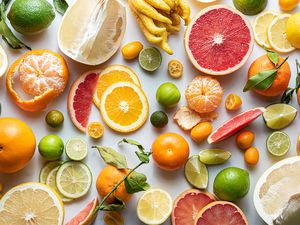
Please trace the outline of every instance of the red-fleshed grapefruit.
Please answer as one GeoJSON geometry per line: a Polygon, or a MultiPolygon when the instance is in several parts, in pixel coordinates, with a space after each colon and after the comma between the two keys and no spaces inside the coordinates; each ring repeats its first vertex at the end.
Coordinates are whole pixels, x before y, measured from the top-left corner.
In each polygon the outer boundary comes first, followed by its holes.
{"type": "Polygon", "coordinates": [[[80,131],[85,132],[88,122],[88,120],[93,102],[93,96],[96,89],[97,81],[98,80],[100,71],[90,71],[81,75],[73,84],[70,90],[68,98],[68,111],[71,119],[73,123],[80,131]]]}
{"type": "Polygon", "coordinates": [[[215,201],[215,199],[211,194],[195,189],[191,189],[184,192],[178,196],[174,203],[171,219],[172,221],[172,225],[193,225],[195,221],[195,219],[200,210],[208,204],[214,201],[215,201]]]}
{"type": "Polygon", "coordinates": [[[184,43],[188,57],[192,63],[199,71],[212,75],[224,75],[232,73],[242,67],[250,55],[252,51],[254,43],[254,38],[252,28],[250,24],[244,16],[238,11],[230,7],[223,5],[216,5],[205,8],[199,12],[190,23],[186,30],[184,43]]]}
{"type": "Polygon", "coordinates": [[[65,224],[68,225],[91,225],[95,219],[97,214],[93,215],[93,212],[98,204],[98,199],[97,197],[92,200],[92,201],[87,204],[85,208],[81,211],[67,223],[65,224]]]}
{"type": "Polygon", "coordinates": [[[217,142],[227,138],[240,130],[249,124],[262,114],[265,110],[266,109],[262,107],[258,107],[256,108],[250,109],[246,111],[241,113],[222,124],[220,127],[211,133],[207,140],[209,144],[217,142]]]}
{"type": "Polygon", "coordinates": [[[240,208],[234,204],[230,202],[222,201],[215,201],[205,206],[198,214],[195,221],[194,225],[209,225],[213,224],[224,225],[249,225],[249,224],[246,217],[240,208]]]}

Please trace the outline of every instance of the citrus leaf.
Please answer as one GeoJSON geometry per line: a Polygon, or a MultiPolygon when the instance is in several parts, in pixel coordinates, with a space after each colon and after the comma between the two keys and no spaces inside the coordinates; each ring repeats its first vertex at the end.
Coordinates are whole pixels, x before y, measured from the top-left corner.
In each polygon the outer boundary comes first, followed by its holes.
{"type": "Polygon", "coordinates": [[[125,138],[123,139],[118,143],[120,144],[124,142],[125,143],[136,146],[138,147],[140,151],[144,151],[144,147],[138,142],[134,140],[125,138]]]}
{"type": "Polygon", "coordinates": [[[141,162],[148,163],[149,163],[150,159],[149,156],[150,158],[151,153],[148,153],[137,151],[135,153],[141,162]]]}
{"type": "Polygon", "coordinates": [[[121,169],[127,168],[127,162],[125,156],[119,153],[113,149],[109,147],[101,146],[93,146],[93,148],[97,148],[102,158],[105,162],[106,163],[116,167],[116,168],[121,169]]]}
{"type": "Polygon", "coordinates": [[[133,171],[124,181],[126,190],[129,194],[132,194],[137,192],[149,190],[150,186],[147,182],[147,178],[144,174],[133,171]]]}
{"type": "Polygon", "coordinates": [[[119,198],[117,196],[113,195],[115,199],[115,202],[111,204],[104,205],[98,206],[100,207],[96,210],[99,211],[97,210],[106,211],[116,211],[121,210],[125,208],[126,208],[126,206],[124,202],[119,198]]]}
{"type": "Polygon", "coordinates": [[[243,92],[245,92],[253,88],[256,88],[259,84],[259,88],[267,87],[271,86],[274,80],[277,73],[277,69],[270,69],[272,70],[268,70],[262,71],[251,77],[247,82],[243,90],[243,92]],[[273,77],[269,79],[268,79],[269,77],[273,77]],[[260,83],[264,82],[263,83],[263,84],[260,83]],[[275,73],[275,77],[274,75],[275,73]]]}
{"type": "Polygon", "coordinates": [[[53,0],[53,4],[57,12],[61,14],[61,16],[62,14],[63,16],[66,11],[68,7],[68,3],[64,0],[53,0]]]}
{"type": "Polygon", "coordinates": [[[272,61],[272,63],[276,66],[279,60],[279,56],[278,53],[274,52],[268,50],[267,53],[268,58],[272,61]]]}
{"type": "Polygon", "coordinates": [[[271,76],[267,78],[263,81],[254,87],[256,88],[254,89],[260,90],[264,90],[269,88],[273,83],[277,75],[277,72],[275,72],[275,73],[271,75],[271,76]]]}
{"type": "Polygon", "coordinates": [[[283,103],[287,104],[292,100],[294,92],[296,89],[295,89],[288,87],[283,94],[281,99],[281,103],[283,103]]]}

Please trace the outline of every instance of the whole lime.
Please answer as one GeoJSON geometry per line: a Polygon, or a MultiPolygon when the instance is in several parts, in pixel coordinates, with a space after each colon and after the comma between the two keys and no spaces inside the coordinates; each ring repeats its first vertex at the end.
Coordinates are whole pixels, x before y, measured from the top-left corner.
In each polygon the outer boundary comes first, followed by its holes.
{"type": "Polygon", "coordinates": [[[62,154],[64,149],[64,144],[61,138],[56,135],[52,134],[45,136],[40,140],[38,147],[39,151],[43,158],[49,161],[51,161],[58,160],[62,154]]]}
{"type": "Polygon", "coordinates": [[[170,82],[166,82],[159,86],[156,93],[156,98],[159,104],[163,106],[164,107],[173,107],[177,105],[181,97],[180,91],[178,89],[174,84],[170,82]]]}
{"type": "Polygon", "coordinates": [[[30,35],[38,33],[44,30],[50,26],[55,17],[55,13],[53,8],[51,4],[46,0],[15,0],[12,5],[8,14],[8,18],[11,24],[16,31],[22,34],[26,35],[30,35]]]}
{"type": "Polygon", "coordinates": [[[219,199],[229,201],[235,201],[239,199],[244,197],[248,192],[250,187],[250,184],[249,173],[245,170],[235,167],[230,167],[224,169],[218,173],[214,181],[213,188],[215,194],[219,199]]]}
{"type": "Polygon", "coordinates": [[[246,15],[255,15],[259,13],[265,9],[267,5],[268,1],[269,0],[233,0],[234,5],[236,9],[237,9],[241,12],[246,15]]]}
{"type": "Polygon", "coordinates": [[[150,118],[151,123],[154,127],[158,128],[162,128],[168,124],[168,117],[165,112],[161,111],[157,111],[153,113],[150,118]]]}
{"type": "Polygon", "coordinates": [[[48,112],[45,118],[47,124],[52,127],[55,128],[61,126],[64,120],[64,116],[63,115],[60,111],[56,110],[52,110],[48,112]]]}

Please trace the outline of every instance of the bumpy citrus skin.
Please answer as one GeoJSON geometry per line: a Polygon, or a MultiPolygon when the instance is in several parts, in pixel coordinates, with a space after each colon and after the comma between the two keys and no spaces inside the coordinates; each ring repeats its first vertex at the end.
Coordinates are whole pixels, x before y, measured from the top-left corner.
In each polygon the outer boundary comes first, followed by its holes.
{"type": "Polygon", "coordinates": [[[233,0],[234,6],[240,11],[244,14],[247,15],[255,15],[259,13],[265,9],[267,5],[268,1],[269,0],[233,0]]]}

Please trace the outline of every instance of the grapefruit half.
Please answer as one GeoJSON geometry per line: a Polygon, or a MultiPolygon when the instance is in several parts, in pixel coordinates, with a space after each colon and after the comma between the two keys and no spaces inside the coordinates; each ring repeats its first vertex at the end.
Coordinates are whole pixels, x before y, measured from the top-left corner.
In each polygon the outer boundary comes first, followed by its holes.
{"type": "Polygon", "coordinates": [[[250,24],[244,16],[238,11],[230,7],[223,5],[214,5],[206,8],[200,11],[193,19],[188,26],[185,33],[184,44],[188,57],[191,62],[199,71],[212,75],[226,75],[232,73],[242,67],[249,57],[252,51],[254,43],[254,38],[252,28],[250,24]]]}

